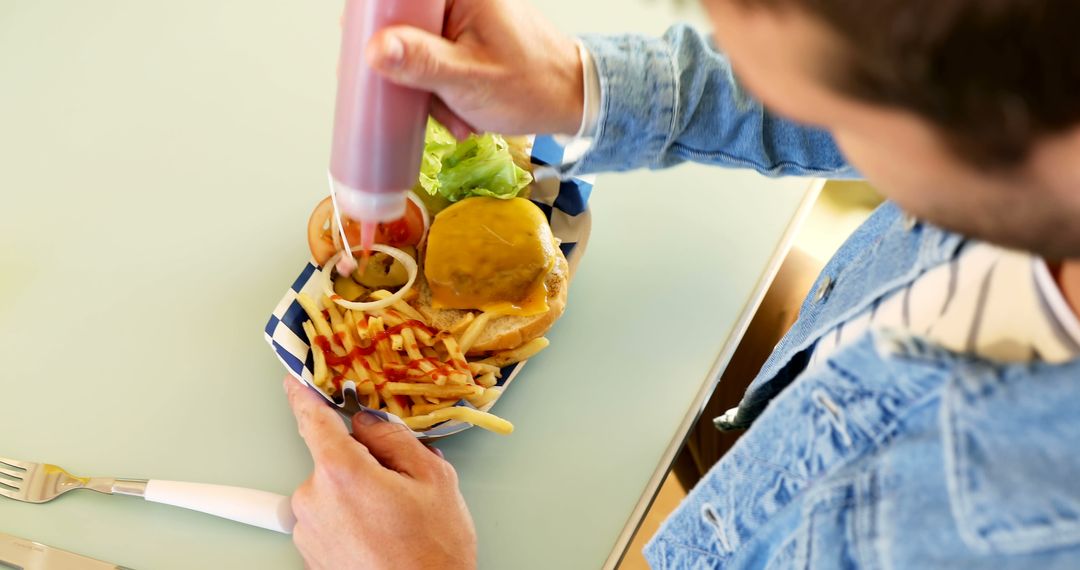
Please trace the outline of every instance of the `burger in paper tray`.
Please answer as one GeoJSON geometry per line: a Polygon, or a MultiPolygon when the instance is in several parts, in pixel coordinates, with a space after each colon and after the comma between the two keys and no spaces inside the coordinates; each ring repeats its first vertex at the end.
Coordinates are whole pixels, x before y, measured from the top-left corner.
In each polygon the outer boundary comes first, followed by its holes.
{"type": "Polygon", "coordinates": [[[314,209],[308,224],[308,241],[313,257],[273,313],[264,334],[288,372],[319,391],[333,404],[344,408],[346,397],[356,398],[359,407],[384,419],[406,425],[422,440],[438,439],[476,425],[503,435],[513,432],[512,423],[490,412],[527,361],[550,345],[545,335],[565,310],[570,280],[587,242],[590,221],[587,203],[592,186],[582,179],[560,180],[549,166],[561,163],[563,149],[551,137],[507,138],[494,134],[474,135],[460,142],[434,120],[429,121],[422,167],[403,219],[378,226],[371,257],[344,251],[342,232],[350,245],[360,243],[360,225],[345,218],[339,229],[329,196],[314,209]],[[358,256],[358,270],[340,275],[335,268],[344,255],[358,256]]]}

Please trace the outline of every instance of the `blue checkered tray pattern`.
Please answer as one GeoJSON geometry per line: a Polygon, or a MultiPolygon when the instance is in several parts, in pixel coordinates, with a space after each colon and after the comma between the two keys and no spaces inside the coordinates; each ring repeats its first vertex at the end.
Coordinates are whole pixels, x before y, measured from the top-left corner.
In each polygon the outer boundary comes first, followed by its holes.
{"type": "MultiPolygon", "coordinates": [[[[583,179],[560,180],[551,167],[562,163],[564,148],[550,136],[539,136],[533,140],[531,158],[536,179],[529,198],[544,211],[551,225],[554,235],[561,240],[561,248],[568,259],[572,270],[583,253],[590,226],[587,204],[593,187],[591,182],[583,179]]],[[[313,362],[310,347],[301,324],[308,319],[306,314],[296,299],[298,293],[304,292],[314,299],[320,299],[322,295],[317,277],[321,269],[312,261],[306,265],[274,310],[264,329],[264,337],[289,373],[322,394],[313,384],[313,362]]],[[[450,420],[415,435],[422,440],[434,440],[463,431],[472,425],[450,420]]],[[[522,362],[504,369],[498,385],[504,391],[526,363],[522,362]]],[[[401,423],[399,419],[383,412],[371,411],[384,420],[401,423]]],[[[487,411],[498,402],[497,400],[480,409],[487,411]]],[[[324,395],[330,404],[338,405],[324,395]]],[[[464,401],[457,405],[471,406],[464,401]]]]}

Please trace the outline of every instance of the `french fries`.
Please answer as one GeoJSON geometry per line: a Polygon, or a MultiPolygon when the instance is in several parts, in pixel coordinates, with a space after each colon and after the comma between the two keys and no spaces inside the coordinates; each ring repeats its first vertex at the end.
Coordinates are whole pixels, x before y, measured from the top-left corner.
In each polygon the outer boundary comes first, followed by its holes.
{"type": "Polygon", "coordinates": [[[480,364],[500,368],[529,359],[547,347],[550,343],[547,338],[541,337],[528,342],[521,346],[515,349],[497,353],[489,357],[478,362],[480,364]]]}
{"type": "Polygon", "coordinates": [[[441,400],[450,398],[459,399],[468,396],[475,396],[483,393],[483,388],[476,386],[439,386],[434,384],[390,382],[385,385],[387,393],[396,396],[430,396],[441,400]]]}
{"type": "Polygon", "coordinates": [[[492,387],[484,389],[481,393],[466,398],[469,402],[469,403],[478,408],[482,408],[489,403],[494,402],[502,393],[501,389],[492,387]]]}
{"type": "MultiPolygon", "coordinates": [[[[354,382],[362,403],[369,408],[386,411],[399,417],[413,430],[424,430],[449,420],[466,422],[500,434],[509,434],[514,430],[511,423],[492,414],[458,404],[467,403],[482,409],[496,400],[503,392],[497,387],[502,368],[529,358],[547,346],[547,338],[535,339],[516,349],[494,353],[481,360],[470,362],[466,356],[492,318],[489,314],[467,315],[447,331],[437,331],[405,298],[379,310],[357,311],[340,308],[328,297],[322,298],[322,306],[306,294],[300,293],[297,300],[310,319],[302,325],[313,352],[315,386],[331,397],[340,396],[345,381],[354,382]]],[[[365,295],[370,300],[384,300],[391,292],[380,290],[365,295]]]]}
{"type": "Polygon", "coordinates": [[[480,335],[490,321],[491,317],[490,313],[482,313],[479,317],[475,318],[462,335],[460,346],[461,352],[467,353],[474,343],[478,340],[480,335]]]}
{"type": "Polygon", "coordinates": [[[448,420],[456,420],[466,422],[503,435],[507,435],[513,432],[513,425],[504,419],[489,413],[466,407],[455,406],[436,410],[426,415],[409,417],[404,419],[405,423],[412,429],[424,429],[448,420]]]}

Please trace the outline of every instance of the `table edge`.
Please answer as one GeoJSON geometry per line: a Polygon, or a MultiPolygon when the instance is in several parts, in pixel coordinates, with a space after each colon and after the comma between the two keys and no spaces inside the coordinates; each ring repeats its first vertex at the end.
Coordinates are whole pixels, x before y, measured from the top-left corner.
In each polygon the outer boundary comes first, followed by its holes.
{"type": "Polygon", "coordinates": [[[766,293],[791,249],[796,237],[809,215],[827,181],[825,178],[812,178],[790,224],[784,233],[737,321],[734,330],[722,347],[707,376],[707,380],[695,397],[683,421],[680,425],[617,539],[603,566],[603,570],[614,570],[626,555],[634,535],[639,528],[647,511],[655,499],[663,482],[670,470],[679,451],[685,443],[691,429],[702,413],[721,376],[746,332],[766,293]]]}

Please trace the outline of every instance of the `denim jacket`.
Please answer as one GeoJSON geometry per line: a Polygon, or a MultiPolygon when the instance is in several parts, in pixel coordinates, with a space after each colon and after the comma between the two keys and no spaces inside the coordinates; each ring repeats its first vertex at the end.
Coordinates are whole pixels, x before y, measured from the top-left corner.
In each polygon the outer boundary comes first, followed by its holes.
{"type": "MultiPolygon", "coordinates": [[[[886,203],[852,236],[821,273],[796,322],[747,390],[737,413],[721,422],[724,429],[752,427],[695,488],[647,546],[645,555],[654,568],[1080,568],[1080,385],[1080,360],[1058,366],[1038,362],[1005,364],[950,352],[903,331],[873,331],[810,368],[808,358],[821,335],[958,254],[965,238],[927,224],[911,223],[895,205],[886,203]]],[[[774,117],[740,91],[727,60],[690,28],[676,26],[662,40],[636,36],[584,38],[601,76],[602,98],[599,130],[591,150],[567,170],[575,173],[667,166],[686,160],[754,169],[769,175],[806,174],[840,177],[855,176],[828,134],[774,117]]]]}

